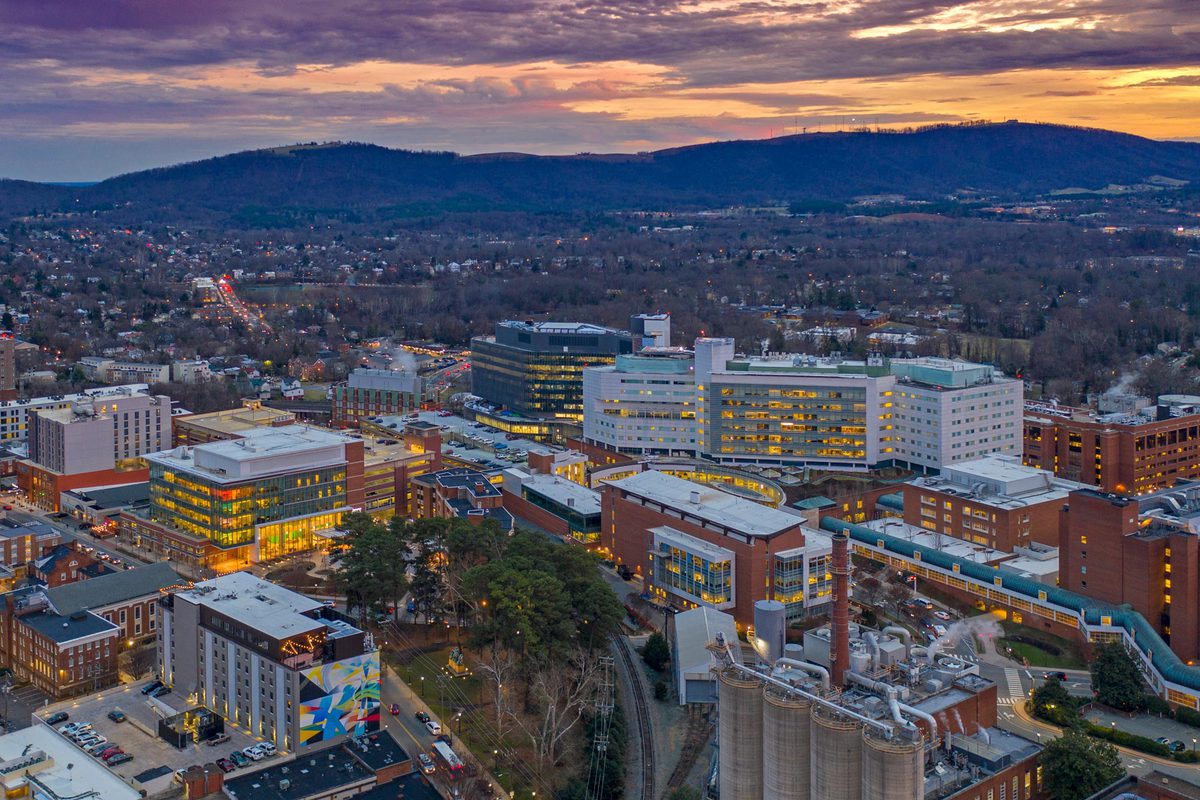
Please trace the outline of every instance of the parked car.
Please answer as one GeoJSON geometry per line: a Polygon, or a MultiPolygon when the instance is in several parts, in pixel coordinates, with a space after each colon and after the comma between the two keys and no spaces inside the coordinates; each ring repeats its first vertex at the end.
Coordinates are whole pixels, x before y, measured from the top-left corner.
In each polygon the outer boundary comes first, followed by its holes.
{"type": "Polygon", "coordinates": [[[148,694],[152,697],[158,697],[166,694],[170,692],[170,687],[165,685],[161,685],[157,688],[148,694]]]}
{"type": "Polygon", "coordinates": [[[1051,671],[1044,673],[1043,678],[1047,680],[1056,680],[1064,683],[1068,678],[1065,672],[1059,671],[1051,671]]]}
{"type": "Polygon", "coordinates": [[[109,742],[105,741],[98,744],[92,745],[84,749],[91,755],[98,757],[106,750],[110,749],[111,745],[109,742]]]}
{"type": "Polygon", "coordinates": [[[245,747],[241,752],[241,754],[252,761],[261,761],[264,757],[257,747],[253,746],[245,747]]]}
{"type": "Polygon", "coordinates": [[[1160,737],[1155,738],[1156,743],[1169,747],[1170,741],[1167,737],[1160,737]]]}
{"type": "Polygon", "coordinates": [[[114,722],[119,723],[126,721],[127,717],[120,709],[114,709],[108,712],[107,717],[114,722]]]}
{"type": "Polygon", "coordinates": [[[392,703],[389,707],[390,713],[394,716],[398,716],[401,712],[400,706],[396,703],[392,703]]]}
{"type": "Polygon", "coordinates": [[[250,759],[244,755],[241,751],[234,751],[230,754],[229,758],[236,766],[243,767],[250,763],[250,759]]]}
{"type": "Polygon", "coordinates": [[[415,715],[416,719],[423,724],[428,723],[432,719],[430,715],[423,711],[417,711],[415,715]]]}
{"type": "Polygon", "coordinates": [[[124,751],[119,746],[111,745],[99,753],[98,758],[105,759],[124,751]]]}
{"type": "Polygon", "coordinates": [[[115,766],[132,760],[132,755],[124,752],[120,752],[104,760],[110,766],[115,766]]]}
{"type": "Polygon", "coordinates": [[[46,719],[46,723],[52,726],[65,722],[69,719],[69,714],[64,711],[56,712],[46,719]]]}
{"type": "Polygon", "coordinates": [[[432,759],[426,753],[419,753],[418,756],[419,765],[422,772],[427,775],[433,774],[436,768],[432,759]]]}
{"type": "Polygon", "coordinates": [[[223,773],[228,773],[234,770],[235,766],[229,759],[223,758],[219,758],[215,762],[219,769],[221,769],[223,773]]]}
{"type": "Polygon", "coordinates": [[[163,686],[162,680],[155,680],[149,683],[140,690],[143,695],[148,695],[152,692],[163,686]]]}
{"type": "Polygon", "coordinates": [[[227,742],[230,740],[230,736],[225,733],[221,733],[211,736],[207,741],[208,746],[217,746],[227,742]]]}
{"type": "Polygon", "coordinates": [[[430,719],[429,721],[425,722],[425,726],[428,731],[435,736],[442,733],[442,727],[438,721],[430,719]]]}
{"type": "Polygon", "coordinates": [[[941,610],[935,610],[932,615],[938,619],[945,621],[948,621],[952,619],[952,615],[945,611],[941,610]]]}
{"type": "Polygon", "coordinates": [[[268,742],[264,742],[254,746],[265,756],[272,756],[276,754],[277,750],[275,744],[268,742]]]}
{"type": "Polygon", "coordinates": [[[1175,740],[1169,745],[1171,752],[1182,752],[1185,748],[1185,743],[1181,740],[1175,740]]]}

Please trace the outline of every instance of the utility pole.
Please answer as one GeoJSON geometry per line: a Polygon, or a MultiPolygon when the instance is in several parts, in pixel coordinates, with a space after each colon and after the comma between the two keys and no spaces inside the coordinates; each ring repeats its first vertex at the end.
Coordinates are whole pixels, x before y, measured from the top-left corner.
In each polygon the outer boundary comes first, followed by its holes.
{"type": "Polygon", "coordinates": [[[607,751],[610,742],[609,733],[615,695],[614,660],[610,655],[599,659],[599,674],[595,704],[595,726],[588,775],[588,800],[599,800],[603,793],[605,783],[607,751]]]}

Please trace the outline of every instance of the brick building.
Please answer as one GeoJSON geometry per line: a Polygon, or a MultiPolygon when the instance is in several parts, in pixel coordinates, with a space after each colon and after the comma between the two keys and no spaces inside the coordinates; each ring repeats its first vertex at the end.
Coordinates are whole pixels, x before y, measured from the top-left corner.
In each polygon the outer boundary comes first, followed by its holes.
{"type": "Polygon", "coordinates": [[[412,500],[411,517],[418,519],[449,518],[458,517],[477,524],[486,519],[493,519],[505,530],[513,530],[513,515],[503,507],[503,496],[501,490],[484,473],[465,468],[452,468],[417,476],[412,481],[412,500]]]}
{"type": "Polygon", "coordinates": [[[65,584],[97,577],[114,572],[117,570],[79,549],[66,545],[60,545],[45,556],[30,563],[29,568],[29,579],[49,588],[55,588],[65,584]]]}
{"type": "Polygon", "coordinates": [[[119,651],[133,647],[155,635],[155,610],[161,591],[182,581],[167,564],[156,564],[52,588],[29,586],[0,595],[0,662],[10,666],[19,680],[26,680],[56,698],[88,693],[117,682],[117,658],[119,651]]]}
{"type": "Polygon", "coordinates": [[[1061,587],[1113,604],[1127,603],[1144,616],[1179,657],[1186,660],[1200,658],[1200,534],[1200,484],[1187,483],[1136,499],[1090,490],[1072,492],[1059,547],[1061,587]]]}
{"type": "Polygon", "coordinates": [[[357,427],[362,420],[386,416],[410,414],[420,410],[424,383],[420,377],[395,370],[359,367],[351,373],[346,383],[331,388],[331,424],[337,427],[357,427]]]}
{"type": "Polygon", "coordinates": [[[1170,395],[1160,397],[1157,404],[1135,413],[1099,415],[1086,410],[1026,403],[1024,422],[1024,461],[1028,465],[1048,470],[1060,477],[1097,487],[1104,491],[1135,495],[1171,486],[1178,480],[1200,478],[1200,397],[1170,395]]]}
{"type": "Polygon", "coordinates": [[[1047,545],[1057,545],[1059,537],[1059,513],[1070,492],[1083,487],[1079,484],[1053,477],[1049,472],[1022,465],[1017,457],[994,455],[946,466],[938,476],[921,477],[903,485],[903,518],[906,523],[994,549],[1009,552],[1034,542],[1047,545]]]}
{"type": "Polygon", "coordinates": [[[701,604],[731,613],[741,625],[751,623],[756,600],[773,599],[784,602],[790,620],[826,607],[832,598],[831,543],[826,533],[802,528],[802,518],[708,486],[701,485],[651,469],[605,484],[601,491],[601,543],[619,564],[627,567],[644,581],[645,590],[662,601],[690,608],[701,604]]]}
{"type": "Polygon", "coordinates": [[[21,568],[47,555],[62,543],[62,533],[43,522],[17,523],[5,517],[0,522],[0,563],[11,569],[21,568]]]}

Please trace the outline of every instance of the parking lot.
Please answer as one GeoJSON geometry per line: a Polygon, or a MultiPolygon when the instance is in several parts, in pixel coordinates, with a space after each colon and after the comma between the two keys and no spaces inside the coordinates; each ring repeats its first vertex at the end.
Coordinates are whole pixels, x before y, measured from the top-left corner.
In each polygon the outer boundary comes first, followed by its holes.
{"type": "MultiPolygon", "coordinates": [[[[191,765],[212,762],[258,742],[228,725],[226,731],[231,740],[216,747],[189,741],[181,751],[158,736],[158,720],[194,706],[172,692],[155,699],[146,698],[140,691],[148,680],[97,694],[52,705],[37,711],[37,717],[43,720],[59,710],[70,714],[70,721],[89,723],[98,734],[133,756],[133,760],[112,768],[113,772],[150,795],[170,788],[175,771],[191,765]],[[127,716],[127,721],[118,723],[106,716],[116,708],[127,716]]],[[[279,761],[276,756],[232,772],[231,776],[279,761]]]]}

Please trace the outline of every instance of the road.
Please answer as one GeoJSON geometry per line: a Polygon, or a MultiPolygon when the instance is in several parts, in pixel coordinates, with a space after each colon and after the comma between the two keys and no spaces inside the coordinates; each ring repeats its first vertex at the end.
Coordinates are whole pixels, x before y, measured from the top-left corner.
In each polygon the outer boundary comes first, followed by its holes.
{"type": "Polygon", "coordinates": [[[218,295],[221,301],[230,311],[235,319],[241,321],[252,330],[256,330],[268,335],[272,333],[272,327],[262,319],[261,314],[251,309],[237,296],[232,287],[226,279],[223,277],[218,280],[218,295]]]}
{"type": "Polygon", "coordinates": [[[141,566],[149,562],[116,551],[111,538],[107,540],[97,538],[88,531],[80,531],[72,519],[55,519],[49,513],[31,506],[19,498],[6,501],[15,508],[4,513],[14,521],[20,523],[32,521],[42,522],[51,526],[61,534],[65,543],[76,541],[93,548],[99,553],[107,554],[111,558],[132,566],[141,566]]]}

